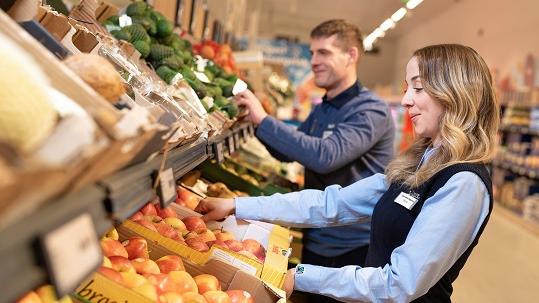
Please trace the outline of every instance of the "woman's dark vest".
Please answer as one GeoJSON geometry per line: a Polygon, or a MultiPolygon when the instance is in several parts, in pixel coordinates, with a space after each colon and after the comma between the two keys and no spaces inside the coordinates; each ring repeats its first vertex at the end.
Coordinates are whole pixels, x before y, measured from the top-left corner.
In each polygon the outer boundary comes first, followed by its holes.
{"type": "MultiPolygon", "coordinates": [[[[491,178],[485,166],[478,164],[455,164],[440,171],[420,186],[412,191],[402,185],[392,184],[376,205],[372,216],[370,245],[366,261],[366,267],[382,267],[391,262],[390,257],[393,250],[403,244],[414,222],[421,210],[425,200],[432,196],[454,175],[459,172],[466,171],[472,172],[479,176],[486,186],[490,197],[489,212],[470,246],[445,274],[442,278],[433,285],[426,294],[418,298],[412,302],[451,302],[450,297],[453,290],[452,285],[473,249],[477,244],[491,213],[493,207],[491,178]],[[418,202],[409,210],[394,201],[401,192],[413,193],[418,198],[418,202]]],[[[466,204],[469,201],[461,201],[466,204]]]]}

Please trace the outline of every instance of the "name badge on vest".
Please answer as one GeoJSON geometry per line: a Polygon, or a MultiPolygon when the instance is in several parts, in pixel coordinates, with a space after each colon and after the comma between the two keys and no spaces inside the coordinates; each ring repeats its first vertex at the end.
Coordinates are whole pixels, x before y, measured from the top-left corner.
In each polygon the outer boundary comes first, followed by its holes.
{"type": "Polygon", "coordinates": [[[401,192],[394,201],[395,202],[409,210],[411,210],[414,206],[419,200],[419,194],[413,192],[411,193],[401,192]]]}

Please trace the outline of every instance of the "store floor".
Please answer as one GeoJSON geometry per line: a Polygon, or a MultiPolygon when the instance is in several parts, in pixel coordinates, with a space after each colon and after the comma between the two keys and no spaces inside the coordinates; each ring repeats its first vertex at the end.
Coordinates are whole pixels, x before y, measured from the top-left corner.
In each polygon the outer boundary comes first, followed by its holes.
{"type": "MultiPolygon", "coordinates": [[[[539,302],[539,234],[535,228],[535,232],[520,225],[515,217],[497,205],[478,245],[472,254],[454,285],[454,292],[452,296],[452,302],[459,303],[496,303],[519,302],[539,302]]],[[[307,302],[302,298],[296,297],[293,303],[307,302]]]]}
{"type": "Polygon", "coordinates": [[[455,290],[451,300],[456,303],[476,303],[539,302],[539,233],[531,231],[518,224],[515,218],[500,206],[497,205],[480,241],[454,285],[455,290]]]}

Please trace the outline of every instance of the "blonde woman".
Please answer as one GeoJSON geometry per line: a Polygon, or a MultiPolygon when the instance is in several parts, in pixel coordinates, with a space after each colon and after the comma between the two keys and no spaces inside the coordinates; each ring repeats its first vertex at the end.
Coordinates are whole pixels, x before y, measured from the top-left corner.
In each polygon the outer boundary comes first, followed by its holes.
{"type": "Polygon", "coordinates": [[[401,103],[407,108],[413,121],[416,140],[410,148],[391,162],[386,171],[386,175],[378,174],[343,188],[336,185],[327,187],[324,191],[309,190],[283,195],[231,199],[207,199],[200,204],[198,210],[205,214],[205,220],[218,219],[234,212],[238,218],[268,221],[290,226],[315,227],[352,224],[364,220],[371,220],[371,242],[365,267],[353,266],[330,268],[301,264],[287,274],[285,289],[289,294],[293,289],[325,295],[345,302],[449,302],[453,283],[478,240],[487,222],[492,209],[491,180],[485,164],[492,158],[499,119],[499,111],[489,71],[483,59],[471,48],[459,45],[446,44],[425,47],[415,52],[406,67],[406,91],[401,103]]]}

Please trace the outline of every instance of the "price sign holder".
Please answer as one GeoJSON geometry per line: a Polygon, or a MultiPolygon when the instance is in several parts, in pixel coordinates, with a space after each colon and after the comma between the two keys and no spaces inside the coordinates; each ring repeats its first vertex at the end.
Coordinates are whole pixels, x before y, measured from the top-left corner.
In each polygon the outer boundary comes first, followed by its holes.
{"type": "Polygon", "coordinates": [[[235,148],[237,151],[240,147],[240,136],[239,131],[235,131],[233,135],[235,148]]]}
{"type": "Polygon", "coordinates": [[[165,208],[171,203],[176,200],[177,194],[175,183],[174,173],[172,167],[167,169],[160,172],[156,171],[154,174],[157,184],[156,191],[159,197],[160,203],[161,208],[165,208]]]}
{"type": "Polygon", "coordinates": [[[217,142],[213,144],[213,150],[214,158],[217,162],[218,163],[222,163],[224,160],[224,148],[222,140],[221,142],[217,142]]]}
{"type": "Polygon", "coordinates": [[[228,146],[229,154],[233,154],[234,153],[236,149],[235,148],[234,138],[232,135],[226,138],[226,139],[228,146]]]}
{"type": "Polygon", "coordinates": [[[92,217],[89,213],[82,213],[46,233],[39,238],[40,247],[45,263],[48,274],[52,283],[55,287],[56,295],[62,297],[68,294],[76,288],[81,282],[101,265],[102,261],[101,249],[92,217]]]}

